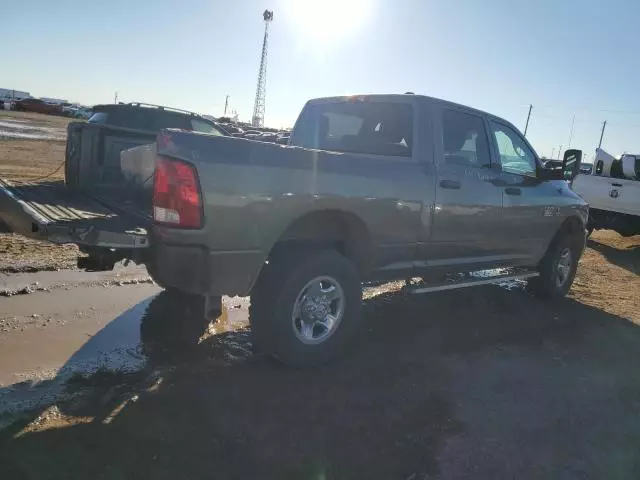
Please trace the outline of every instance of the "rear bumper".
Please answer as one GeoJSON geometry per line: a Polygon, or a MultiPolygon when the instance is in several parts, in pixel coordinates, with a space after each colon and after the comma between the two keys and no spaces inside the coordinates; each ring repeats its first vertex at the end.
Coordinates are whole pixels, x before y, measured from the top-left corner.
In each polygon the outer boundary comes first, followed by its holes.
{"type": "Polygon", "coordinates": [[[154,281],[164,288],[173,288],[188,293],[219,296],[224,295],[248,295],[264,261],[260,251],[225,251],[213,252],[201,246],[170,245],[155,241],[152,236],[150,253],[147,264],[147,268],[154,281]]]}

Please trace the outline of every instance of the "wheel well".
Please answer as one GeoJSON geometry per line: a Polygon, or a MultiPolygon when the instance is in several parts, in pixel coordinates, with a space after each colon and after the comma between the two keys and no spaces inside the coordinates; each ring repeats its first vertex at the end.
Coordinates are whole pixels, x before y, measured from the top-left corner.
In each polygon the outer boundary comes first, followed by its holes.
{"type": "Polygon", "coordinates": [[[575,215],[564,220],[554,236],[547,249],[547,253],[564,235],[569,235],[580,241],[581,245],[581,248],[584,248],[584,242],[586,241],[585,228],[582,221],[575,215]]]}
{"type": "Polygon", "coordinates": [[[571,235],[584,235],[584,231],[585,227],[582,222],[578,217],[573,216],[566,219],[560,227],[559,232],[569,233],[571,235]]]}
{"type": "Polygon", "coordinates": [[[275,251],[299,247],[335,248],[354,262],[361,275],[365,275],[371,267],[373,248],[370,232],[362,219],[353,213],[337,210],[323,210],[309,213],[299,218],[289,225],[273,246],[269,255],[271,257],[275,251]]]}

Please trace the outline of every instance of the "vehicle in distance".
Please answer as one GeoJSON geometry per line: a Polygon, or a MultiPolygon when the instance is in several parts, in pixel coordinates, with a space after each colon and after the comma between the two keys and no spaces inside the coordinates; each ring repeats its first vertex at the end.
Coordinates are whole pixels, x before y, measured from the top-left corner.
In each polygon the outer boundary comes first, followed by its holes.
{"type": "Polygon", "coordinates": [[[594,167],[589,174],[581,174],[576,177],[573,184],[573,189],[590,204],[588,227],[589,234],[595,229],[611,229],[623,236],[631,236],[640,234],[640,154],[624,154],[618,159],[597,147],[594,167]]]}
{"type": "Polygon", "coordinates": [[[363,282],[422,277],[423,283],[407,287],[418,293],[492,282],[469,272],[505,268],[503,278],[529,278],[531,289],[552,297],[562,297],[570,289],[584,245],[588,206],[563,179],[576,175],[582,152],[567,150],[561,170],[546,170],[532,147],[512,124],[491,114],[437,99],[410,94],[323,98],[307,102],[290,134],[289,146],[168,129],[162,129],[153,148],[142,149],[154,155],[155,171],[152,190],[106,181],[122,174],[115,163],[94,161],[81,144],[79,157],[68,156],[81,166],[79,180],[57,190],[61,218],[50,218],[57,201],[49,196],[46,209],[38,208],[44,187],[5,184],[0,192],[1,216],[16,232],[60,243],[76,243],[88,256],[79,264],[86,268],[107,269],[122,258],[145,264],[154,281],[166,289],[204,299],[204,310],[215,310],[221,295],[251,295],[250,319],[255,346],[291,365],[314,365],[333,359],[354,335],[360,320],[363,282]],[[95,201],[97,193],[107,186],[119,193],[95,201]],[[81,212],[80,218],[64,218],[65,212],[81,212]]]}
{"type": "Polygon", "coordinates": [[[159,131],[164,128],[175,128],[187,131],[194,131],[217,135],[227,135],[227,132],[214,122],[192,112],[162,106],[139,103],[95,105],[87,122],[70,122],[67,128],[67,137],[65,171],[65,181],[68,186],[90,189],[94,196],[128,199],[137,196],[136,190],[129,187],[122,172],[120,153],[124,150],[154,142],[159,131]],[[90,180],[82,175],[97,176],[90,180]]]}
{"type": "Polygon", "coordinates": [[[13,108],[17,111],[31,112],[55,115],[62,115],[62,105],[48,103],[40,99],[34,98],[26,98],[21,100],[16,101],[13,108]]]}

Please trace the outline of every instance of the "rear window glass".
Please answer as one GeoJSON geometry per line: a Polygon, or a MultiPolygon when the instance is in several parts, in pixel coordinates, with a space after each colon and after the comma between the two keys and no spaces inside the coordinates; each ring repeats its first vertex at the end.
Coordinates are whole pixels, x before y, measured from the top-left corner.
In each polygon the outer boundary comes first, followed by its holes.
{"type": "Polygon", "coordinates": [[[113,108],[107,113],[110,113],[106,122],[110,125],[139,130],[153,130],[152,119],[152,112],[138,108],[126,106],[113,108]]]}
{"type": "Polygon", "coordinates": [[[163,111],[148,111],[153,115],[150,120],[152,124],[151,127],[155,130],[159,130],[163,128],[176,128],[186,130],[190,130],[191,126],[188,115],[175,112],[163,111]]]}
{"type": "Polygon", "coordinates": [[[289,144],[303,147],[345,152],[408,157],[412,155],[413,133],[413,109],[410,104],[394,102],[344,102],[308,104],[303,111],[291,136],[289,144]]]}

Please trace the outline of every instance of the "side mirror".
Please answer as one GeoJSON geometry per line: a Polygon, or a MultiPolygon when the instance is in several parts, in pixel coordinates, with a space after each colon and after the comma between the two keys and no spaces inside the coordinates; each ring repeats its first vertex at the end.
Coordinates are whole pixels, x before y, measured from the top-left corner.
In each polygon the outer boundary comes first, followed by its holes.
{"type": "Polygon", "coordinates": [[[582,151],[575,149],[569,149],[564,152],[562,167],[563,179],[571,181],[580,173],[580,168],[582,157],[582,151]]]}

